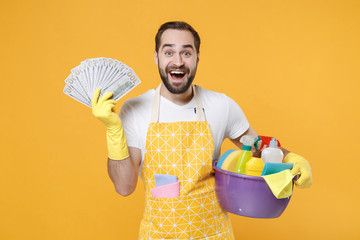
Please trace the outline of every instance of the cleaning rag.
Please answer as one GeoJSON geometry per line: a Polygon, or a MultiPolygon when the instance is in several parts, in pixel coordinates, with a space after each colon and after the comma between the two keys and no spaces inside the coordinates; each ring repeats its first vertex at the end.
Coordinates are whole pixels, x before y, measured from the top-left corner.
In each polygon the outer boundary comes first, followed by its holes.
{"type": "Polygon", "coordinates": [[[171,184],[177,182],[177,176],[173,175],[163,174],[155,174],[155,187],[163,186],[164,185],[171,184]]]}
{"type": "Polygon", "coordinates": [[[172,198],[179,197],[180,189],[180,183],[178,180],[177,182],[169,184],[164,185],[150,189],[150,191],[153,197],[160,198],[172,198]]]}
{"type": "Polygon", "coordinates": [[[293,181],[294,175],[291,174],[291,170],[288,169],[277,173],[264,176],[262,176],[265,180],[274,195],[277,199],[287,198],[291,196],[292,195],[293,185],[293,181]]]}

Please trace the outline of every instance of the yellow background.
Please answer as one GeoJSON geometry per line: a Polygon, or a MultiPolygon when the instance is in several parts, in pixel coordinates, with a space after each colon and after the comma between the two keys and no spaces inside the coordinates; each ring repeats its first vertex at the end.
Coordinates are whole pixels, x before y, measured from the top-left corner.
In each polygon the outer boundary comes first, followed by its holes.
{"type": "MultiPolygon", "coordinates": [[[[105,131],[104,125],[92,116],[90,109],[62,93],[65,78],[84,58],[109,57],[122,61],[133,68],[143,83],[118,102],[118,112],[124,99],[138,95],[160,84],[157,69],[153,59],[154,37],[159,25],[168,20],[183,20],[191,23],[201,36],[202,44],[196,83],[206,88],[225,93],[241,106],[253,128],[259,133],[278,137],[285,147],[306,157],[313,167],[313,188],[305,190],[296,189],[288,207],[280,218],[269,220],[254,219],[231,215],[236,239],[360,239],[359,217],[360,213],[359,156],[360,75],[359,71],[360,41],[360,2],[356,0],[320,1],[315,0],[297,1],[225,1],[117,1],[113,0],[93,1],[20,1],[0,0],[0,43],[1,114],[0,163],[0,240],[46,239],[52,240],[75,239],[136,239],[143,208],[143,187],[140,181],[134,194],[125,198],[116,193],[107,175],[105,131]]],[[[222,152],[233,147],[227,140],[223,145],[222,152]]]]}

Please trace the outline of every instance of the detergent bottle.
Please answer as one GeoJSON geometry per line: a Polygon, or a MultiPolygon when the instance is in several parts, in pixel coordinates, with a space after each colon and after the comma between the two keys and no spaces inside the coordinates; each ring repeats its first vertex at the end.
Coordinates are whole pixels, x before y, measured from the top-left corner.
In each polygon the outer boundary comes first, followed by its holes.
{"type": "Polygon", "coordinates": [[[252,158],[246,163],[246,169],[245,174],[248,175],[254,176],[258,176],[260,177],[262,173],[264,167],[264,163],[261,158],[261,150],[259,149],[257,149],[254,153],[252,158]]]}
{"type": "Polygon", "coordinates": [[[251,147],[255,142],[255,141],[257,138],[257,136],[244,135],[240,140],[241,143],[243,143],[243,147],[242,149],[235,168],[233,171],[233,172],[241,174],[245,174],[246,168],[246,163],[250,160],[252,156],[251,147]]]}
{"type": "Polygon", "coordinates": [[[283,158],[284,156],[282,150],[278,148],[278,143],[276,138],[272,138],[270,142],[269,147],[264,149],[262,152],[261,159],[262,159],[264,163],[282,163],[283,158]]]}

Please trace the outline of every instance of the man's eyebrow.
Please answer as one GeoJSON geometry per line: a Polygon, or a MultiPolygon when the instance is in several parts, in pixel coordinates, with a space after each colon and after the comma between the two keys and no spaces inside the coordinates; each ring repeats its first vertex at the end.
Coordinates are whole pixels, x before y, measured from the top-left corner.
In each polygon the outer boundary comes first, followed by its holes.
{"type": "MultiPolygon", "coordinates": [[[[190,49],[194,50],[194,47],[190,44],[186,44],[181,46],[184,48],[192,48],[190,49]]],[[[164,44],[161,49],[161,50],[165,48],[166,47],[173,47],[176,45],[174,44],[164,44]]]]}
{"type": "Polygon", "coordinates": [[[173,47],[175,45],[173,44],[164,44],[161,49],[161,50],[165,48],[166,47],[173,47]]]}
{"type": "Polygon", "coordinates": [[[185,48],[192,48],[190,49],[194,50],[193,46],[190,44],[185,44],[187,45],[182,45],[184,49],[185,48]]]}

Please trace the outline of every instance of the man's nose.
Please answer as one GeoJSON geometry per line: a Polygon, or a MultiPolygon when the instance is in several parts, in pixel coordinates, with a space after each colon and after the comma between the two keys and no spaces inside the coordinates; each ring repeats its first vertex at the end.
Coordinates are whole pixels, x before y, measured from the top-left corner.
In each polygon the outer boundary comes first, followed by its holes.
{"type": "Polygon", "coordinates": [[[176,54],[174,55],[173,64],[178,67],[179,67],[183,65],[184,64],[181,54],[176,54]]]}

